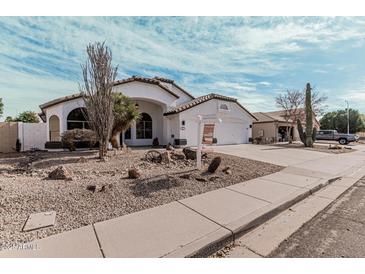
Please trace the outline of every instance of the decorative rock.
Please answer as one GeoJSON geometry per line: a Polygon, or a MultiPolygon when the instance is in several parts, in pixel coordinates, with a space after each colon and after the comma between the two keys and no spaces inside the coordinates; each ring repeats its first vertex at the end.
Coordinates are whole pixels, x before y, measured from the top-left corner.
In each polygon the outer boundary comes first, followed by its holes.
{"type": "Polygon", "coordinates": [[[88,162],[88,159],[83,156],[81,156],[78,160],[79,163],[84,163],[88,162]]]}
{"type": "Polygon", "coordinates": [[[213,173],[216,171],[221,163],[221,159],[222,160],[220,156],[216,157],[211,161],[211,162],[208,168],[208,172],[213,173]]]}
{"type": "Polygon", "coordinates": [[[229,175],[232,174],[232,171],[230,167],[225,167],[222,171],[227,174],[229,175]]]}
{"type": "Polygon", "coordinates": [[[184,174],[180,176],[180,178],[185,179],[191,179],[191,174],[187,173],[188,174],[184,174]]]}
{"type": "Polygon", "coordinates": [[[203,177],[195,177],[196,180],[202,182],[207,182],[207,179],[203,177]]]}
{"type": "Polygon", "coordinates": [[[134,168],[130,169],[128,171],[128,178],[131,179],[137,179],[141,177],[141,173],[138,169],[134,168]]]}
{"type": "Polygon", "coordinates": [[[196,158],[196,151],[191,149],[192,148],[183,148],[183,152],[186,158],[186,159],[195,160],[196,158]]]}
{"type": "Polygon", "coordinates": [[[168,143],[166,147],[166,150],[173,151],[174,149],[174,147],[170,144],[172,143],[168,143]]]}
{"type": "Polygon", "coordinates": [[[186,159],[185,155],[181,153],[173,152],[171,155],[171,159],[176,160],[184,160],[186,159]]]}
{"type": "Polygon", "coordinates": [[[73,173],[65,167],[64,166],[60,166],[56,168],[56,169],[49,173],[48,178],[54,180],[73,180],[73,173]]]}
{"type": "Polygon", "coordinates": [[[162,159],[161,162],[164,163],[168,164],[172,162],[171,156],[170,155],[170,151],[166,151],[161,154],[162,159]]]}
{"type": "Polygon", "coordinates": [[[88,185],[86,189],[94,193],[96,190],[96,186],[94,185],[88,185]]]}

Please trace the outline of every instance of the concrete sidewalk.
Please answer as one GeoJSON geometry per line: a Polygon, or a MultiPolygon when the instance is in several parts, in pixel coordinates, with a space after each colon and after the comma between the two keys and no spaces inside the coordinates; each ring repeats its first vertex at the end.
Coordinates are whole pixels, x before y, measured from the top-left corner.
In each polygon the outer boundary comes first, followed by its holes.
{"type": "MultiPolygon", "coordinates": [[[[365,173],[361,168],[365,163],[365,155],[363,151],[334,155],[314,152],[314,155],[294,155],[297,159],[302,158],[301,162],[297,161],[280,172],[185,199],[131,214],[39,240],[33,243],[32,248],[20,250],[7,250],[0,252],[0,257],[182,257],[205,256],[232,241],[252,228],[259,225],[338,178],[345,175],[349,178],[361,178],[365,173]]],[[[335,186],[330,186],[328,193],[339,191],[335,186]]],[[[289,149],[292,153],[296,154],[295,149],[289,149]]]]}

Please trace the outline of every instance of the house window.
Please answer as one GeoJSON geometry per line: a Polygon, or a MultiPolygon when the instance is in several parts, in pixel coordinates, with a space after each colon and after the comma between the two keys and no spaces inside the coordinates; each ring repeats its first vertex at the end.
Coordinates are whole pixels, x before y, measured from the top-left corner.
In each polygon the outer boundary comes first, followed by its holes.
{"type": "Polygon", "coordinates": [[[78,129],[90,129],[89,123],[87,119],[87,117],[85,117],[86,109],[87,108],[77,108],[73,110],[72,110],[67,117],[67,130],[78,129]]]}
{"type": "Polygon", "coordinates": [[[228,105],[226,104],[221,104],[220,106],[220,110],[229,110],[228,107],[228,105]]]}
{"type": "Polygon", "coordinates": [[[141,115],[141,119],[139,120],[138,121],[136,125],[136,138],[139,139],[152,139],[152,119],[150,115],[146,113],[142,113],[141,115]]]}
{"type": "Polygon", "coordinates": [[[124,135],[124,139],[126,140],[130,140],[131,138],[131,128],[130,127],[125,131],[124,135]]]}
{"type": "Polygon", "coordinates": [[[185,120],[182,121],[182,126],[185,126],[185,120]]]}

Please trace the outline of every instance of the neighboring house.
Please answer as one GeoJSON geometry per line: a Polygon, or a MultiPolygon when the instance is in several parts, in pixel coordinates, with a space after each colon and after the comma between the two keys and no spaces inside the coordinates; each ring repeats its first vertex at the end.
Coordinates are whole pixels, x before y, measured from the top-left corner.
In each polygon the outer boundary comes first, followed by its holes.
{"type": "MultiPolygon", "coordinates": [[[[256,121],[255,117],[240,104],[236,99],[216,94],[210,94],[195,98],[172,80],[161,78],[147,78],[134,76],[127,79],[116,81],[113,92],[120,92],[134,100],[141,114],[141,119],[132,125],[133,126],[121,135],[121,140],[130,146],[151,146],[153,138],[158,138],[160,144],[165,145],[169,143],[181,146],[197,146],[198,114],[203,116],[205,125],[204,132],[214,133],[208,139],[218,144],[233,144],[248,143],[252,136],[252,122],[256,121]]],[[[39,105],[42,111],[40,116],[47,125],[47,140],[51,146],[60,142],[62,133],[69,129],[82,128],[89,128],[88,123],[83,116],[82,108],[86,107],[81,94],[74,94],[39,105]]]]}
{"type": "MultiPolygon", "coordinates": [[[[268,143],[286,141],[288,140],[287,135],[287,127],[290,126],[290,133],[294,141],[300,139],[299,134],[296,123],[294,123],[294,127],[292,127],[292,119],[286,119],[286,110],[279,110],[281,111],[263,112],[257,112],[252,114],[259,120],[253,122],[252,136],[255,142],[261,142],[268,143]]],[[[305,113],[303,109],[298,112],[304,129],[305,127],[305,113]]],[[[313,120],[313,126],[319,129],[320,125],[317,119],[315,117],[313,120]]]]}

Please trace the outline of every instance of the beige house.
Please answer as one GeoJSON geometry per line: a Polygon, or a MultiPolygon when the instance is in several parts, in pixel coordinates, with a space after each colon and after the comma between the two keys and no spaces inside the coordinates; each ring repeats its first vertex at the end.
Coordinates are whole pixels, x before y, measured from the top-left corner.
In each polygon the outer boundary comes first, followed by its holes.
{"type": "MultiPolygon", "coordinates": [[[[252,114],[259,120],[253,122],[252,134],[254,143],[269,143],[286,141],[288,140],[287,131],[287,127],[290,126],[290,133],[293,140],[300,140],[299,134],[296,123],[292,126],[293,119],[286,119],[286,112],[283,110],[280,111],[264,112],[257,112],[252,114]]],[[[305,128],[305,114],[303,109],[300,113],[300,118],[302,122],[303,128],[305,128]]],[[[312,124],[318,129],[320,128],[320,124],[315,117],[312,124]]]]}

